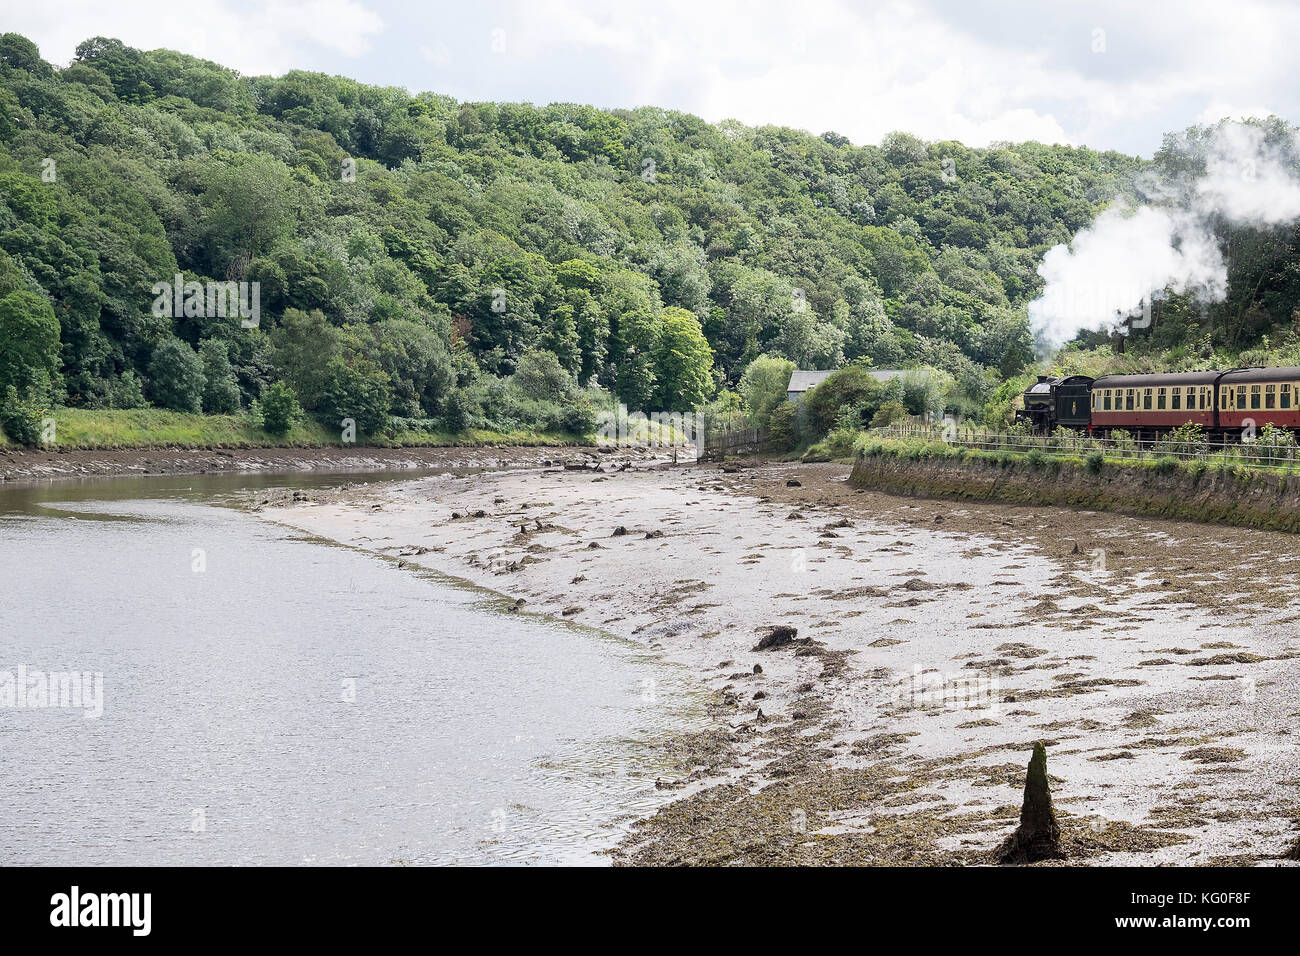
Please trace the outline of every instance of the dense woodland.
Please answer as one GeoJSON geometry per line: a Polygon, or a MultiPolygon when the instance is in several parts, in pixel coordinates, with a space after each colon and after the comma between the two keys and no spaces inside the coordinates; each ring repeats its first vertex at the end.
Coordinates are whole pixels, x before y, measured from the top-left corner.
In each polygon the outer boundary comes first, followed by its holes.
{"type": "MultiPolygon", "coordinates": [[[[66,69],[46,64],[31,41],[8,33],[0,38],[0,392],[8,417],[54,405],[249,413],[277,428],[301,409],[326,421],[351,416],[365,434],[404,420],[430,420],[449,431],[485,426],[583,433],[603,403],[645,410],[714,408],[766,419],[784,369],[929,366],[928,384],[900,383],[887,394],[858,374],[822,423],[868,422],[886,405],[986,415],[1037,358],[1025,308],[1041,286],[1035,269],[1048,247],[1067,241],[1152,163],[1115,153],[1029,143],[980,149],[893,133],[879,146],[854,146],[842,135],[720,123],[661,109],[605,110],[573,104],[468,103],[312,73],[247,78],[216,64],[168,51],[139,51],[105,37],[86,40],[66,69]],[[185,282],[257,282],[261,312],[255,329],[230,316],[156,314],[154,286],[180,274],[185,282]]],[[[1130,340],[1126,361],[1209,361],[1216,348],[1247,349],[1286,335],[1300,288],[1295,230],[1268,236],[1236,236],[1232,297],[1212,329],[1188,303],[1169,302],[1148,334],[1130,340]]],[[[1085,335],[1061,361],[1097,364],[1110,346],[1085,335]]],[[[1156,156],[1155,165],[1190,161],[1173,144],[1156,156]]]]}

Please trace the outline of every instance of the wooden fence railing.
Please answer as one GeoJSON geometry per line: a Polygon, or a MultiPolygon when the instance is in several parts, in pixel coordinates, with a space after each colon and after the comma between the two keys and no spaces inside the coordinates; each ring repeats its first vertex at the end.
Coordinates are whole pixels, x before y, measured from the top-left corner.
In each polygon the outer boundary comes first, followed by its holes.
{"type": "Polygon", "coordinates": [[[704,430],[699,453],[700,460],[716,460],[729,455],[751,454],[766,450],[768,441],[765,430],[756,428],[742,428],[725,430],[704,430]]]}
{"type": "Polygon", "coordinates": [[[1008,433],[990,433],[963,425],[940,425],[922,426],[906,424],[871,429],[871,433],[889,438],[923,438],[929,440],[941,440],[950,445],[981,450],[1003,450],[1015,452],[1041,451],[1046,454],[1084,455],[1097,450],[1108,458],[1142,460],[1169,456],[1184,461],[1204,460],[1208,462],[1228,461],[1256,468],[1290,471],[1300,468],[1300,450],[1293,444],[1267,444],[1257,439],[1253,442],[1205,441],[1199,443],[1174,441],[1167,438],[1155,440],[1097,438],[1081,433],[1045,436],[1008,433]]]}

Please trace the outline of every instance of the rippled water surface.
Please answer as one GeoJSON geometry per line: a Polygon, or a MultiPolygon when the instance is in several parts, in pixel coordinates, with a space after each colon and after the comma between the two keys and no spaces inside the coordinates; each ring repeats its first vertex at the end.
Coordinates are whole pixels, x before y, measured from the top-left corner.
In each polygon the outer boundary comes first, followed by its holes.
{"type": "Polygon", "coordinates": [[[103,673],[103,716],[87,718],[84,708],[4,706],[0,699],[0,864],[316,864],[597,862],[628,822],[663,803],[651,739],[698,719],[699,693],[686,675],[607,635],[503,611],[492,595],[277,526],[230,506],[247,487],[356,481],[356,477],[168,477],[0,490],[0,676],[26,671],[103,673]]]}

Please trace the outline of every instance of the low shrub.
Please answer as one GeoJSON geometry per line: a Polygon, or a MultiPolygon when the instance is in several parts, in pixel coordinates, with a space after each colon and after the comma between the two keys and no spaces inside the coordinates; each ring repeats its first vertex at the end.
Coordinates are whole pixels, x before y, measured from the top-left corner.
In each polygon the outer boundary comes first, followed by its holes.
{"type": "Polygon", "coordinates": [[[0,427],[11,440],[21,445],[34,446],[41,442],[43,426],[43,421],[48,411],[38,403],[20,396],[13,385],[9,385],[0,404],[0,427]]]}

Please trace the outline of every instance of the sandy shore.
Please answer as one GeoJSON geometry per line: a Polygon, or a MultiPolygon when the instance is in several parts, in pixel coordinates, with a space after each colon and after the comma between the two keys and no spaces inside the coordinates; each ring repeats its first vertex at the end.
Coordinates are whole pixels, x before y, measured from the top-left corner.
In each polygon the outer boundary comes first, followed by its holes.
{"type": "Polygon", "coordinates": [[[714,691],[713,728],[664,741],[680,772],[659,782],[680,797],[637,827],[614,855],[624,863],[983,864],[1015,825],[1031,743],[1044,740],[1068,864],[1271,863],[1296,837],[1300,814],[1300,749],[1293,731],[1300,708],[1298,543],[1293,535],[1079,512],[903,499],[850,488],[845,465],[639,466],[613,455],[598,472],[551,467],[426,478],[253,502],[265,517],[411,564],[459,575],[518,599],[521,610],[564,618],[629,637],[692,669],[714,691]],[[758,649],[777,624],[796,629],[795,637],[758,649]]]}

